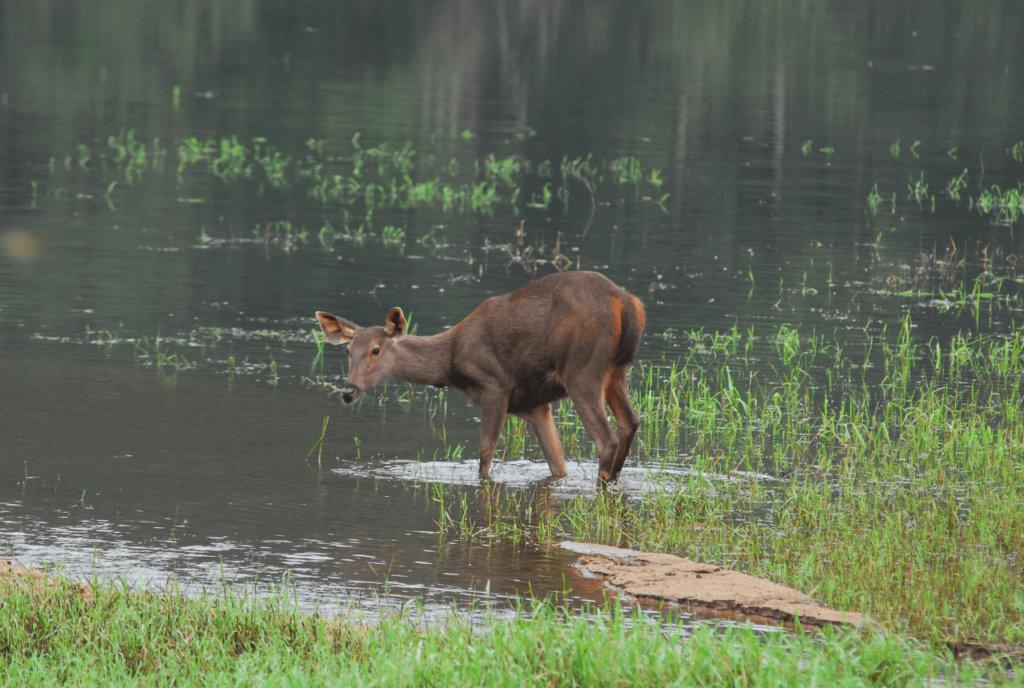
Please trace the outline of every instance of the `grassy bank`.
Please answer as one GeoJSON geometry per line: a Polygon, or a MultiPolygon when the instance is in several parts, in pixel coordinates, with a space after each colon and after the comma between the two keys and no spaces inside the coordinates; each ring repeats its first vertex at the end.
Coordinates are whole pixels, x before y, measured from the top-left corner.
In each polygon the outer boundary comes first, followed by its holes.
{"type": "MultiPolygon", "coordinates": [[[[677,554],[734,568],[803,590],[833,608],[866,611],[890,629],[938,644],[956,640],[1024,645],[1024,444],[1024,337],[1019,332],[1003,340],[954,338],[951,342],[915,345],[907,321],[896,334],[870,341],[855,355],[786,329],[751,346],[739,334],[697,337],[689,359],[673,367],[649,366],[634,378],[634,404],[643,419],[639,456],[655,477],[655,488],[642,495],[579,496],[564,502],[496,494],[478,516],[474,528],[458,527],[465,538],[488,532],[507,537],[510,530],[551,542],[562,537],[677,554]],[[672,456],[688,450],[680,471],[672,456]]],[[[582,432],[566,405],[567,446],[582,432]]],[[[467,523],[452,505],[450,524],[467,523]]]]}
{"type": "Polygon", "coordinates": [[[937,676],[968,683],[999,669],[994,665],[954,663],[948,653],[931,651],[913,641],[891,636],[776,634],[761,639],[750,629],[701,629],[691,636],[628,620],[608,609],[596,619],[569,615],[537,603],[531,616],[472,625],[462,620],[428,627],[394,617],[376,626],[344,624],[295,613],[284,597],[249,604],[230,595],[189,599],[178,596],[133,595],[100,586],[92,596],[61,580],[45,587],[8,583],[0,588],[0,674],[3,685],[147,685],[268,686],[329,685],[434,686],[467,685],[550,686],[556,685],[633,686],[923,685],[937,676]]]}

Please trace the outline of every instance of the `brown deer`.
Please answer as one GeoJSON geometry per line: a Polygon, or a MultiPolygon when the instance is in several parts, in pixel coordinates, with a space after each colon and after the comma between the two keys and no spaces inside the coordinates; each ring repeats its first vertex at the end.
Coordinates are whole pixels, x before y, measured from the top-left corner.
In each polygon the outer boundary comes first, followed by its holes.
{"type": "Polygon", "coordinates": [[[384,327],[361,328],[350,321],[322,312],[315,313],[326,339],[335,345],[349,343],[349,375],[340,392],[345,403],[355,402],[361,392],[386,377],[397,377],[413,383],[456,388],[481,408],[480,476],[486,479],[506,415],[513,413],[531,424],[555,478],[567,475],[560,439],[552,415],[551,403],[567,396],[572,399],[584,427],[597,446],[601,481],[614,481],[620,473],[640,422],[628,399],[627,376],[644,328],[644,308],[641,301],[599,273],[579,271],[552,274],[530,283],[509,294],[487,299],[459,324],[434,336],[408,336],[407,322],[400,307],[389,310],[384,327]],[[605,414],[605,401],[618,422],[617,439],[605,414]]]}

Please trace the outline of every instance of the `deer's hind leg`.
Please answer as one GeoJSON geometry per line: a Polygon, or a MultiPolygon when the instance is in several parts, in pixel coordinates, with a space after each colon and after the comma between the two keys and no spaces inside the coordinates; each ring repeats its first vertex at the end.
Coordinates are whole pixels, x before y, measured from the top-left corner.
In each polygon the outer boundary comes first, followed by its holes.
{"type": "Polygon", "coordinates": [[[567,471],[560,439],[553,418],[551,404],[547,403],[516,414],[521,418],[529,422],[535,433],[549,465],[550,470],[553,477],[561,478],[567,475],[567,471]]]}
{"type": "Polygon", "coordinates": [[[618,443],[609,480],[616,480],[623,467],[639,425],[640,419],[629,403],[627,373],[627,368],[623,367],[610,370],[606,378],[604,388],[604,398],[616,419],[618,431],[618,443]]]}
{"type": "Polygon", "coordinates": [[[577,413],[585,429],[595,444],[599,460],[599,476],[601,481],[607,482],[614,479],[613,474],[618,443],[617,439],[606,415],[603,391],[603,382],[600,378],[594,379],[584,373],[578,376],[565,375],[565,386],[576,408],[577,413]]]}
{"type": "Polygon", "coordinates": [[[499,440],[506,415],[508,401],[506,396],[492,395],[481,401],[481,441],[479,474],[481,479],[487,479],[497,444],[499,440]]]}

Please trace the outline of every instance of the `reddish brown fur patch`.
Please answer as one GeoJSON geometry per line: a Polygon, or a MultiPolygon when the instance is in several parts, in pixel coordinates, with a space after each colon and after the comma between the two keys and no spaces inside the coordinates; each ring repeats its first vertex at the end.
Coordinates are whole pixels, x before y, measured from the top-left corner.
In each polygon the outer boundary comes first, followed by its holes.
{"type": "Polygon", "coordinates": [[[621,368],[613,367],[608,370],[604,375],[602,383],[602,394],[613,415],[614,415],[618,421],[625,410],[617,403],[619,396],[619,389],[623,372],[621,368]]]}
{"type": "Polygon", "coordinates": [[[624,305],[621,299],[616,295],[612,295],[611,300],[611,308],[612,312],[611,323],[611,332],[612,336],[611,347],[611,351],[617,351],[621,337],[622,323],[622,314],[624,305]]]}
{"type": "Polygon", "coordinates": [[[602,395],[606,400],[610,397],[610,392],[615,383],[616,377],[620,371],[614,367],[607,370],[604,374],[602,382],[602,395]]]}
{"type": "Polygon", "coordinates": [[[623,403],[627,397],[626,390],[622,387],[623,370],[620,368],[612,368],[605,374],[602,389],[602,393],[607,404],[610,409],[612,414],[621,427],[623,422],[627,422],[630,409],[623,403]]]}
{"type": "Polygon", "coordinates": [[[641,300],[632,294],[628,294],[635,311],[640,328],[643,329],[645,325],[645,311],[644,306],[641,300]]]}
{"type": "Polygon", "coordinates": [[[562,318],[559,324],[561,327],[565,327],[574,332],[582,332],[586,326],[590,324],[586,318],[587,314],[580,309],[576,308],[562,318]]]}

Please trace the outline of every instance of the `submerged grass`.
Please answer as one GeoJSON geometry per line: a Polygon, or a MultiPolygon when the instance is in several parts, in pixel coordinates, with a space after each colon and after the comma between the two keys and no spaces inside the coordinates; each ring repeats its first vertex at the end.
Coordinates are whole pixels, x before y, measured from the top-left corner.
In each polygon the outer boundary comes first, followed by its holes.
{"type": "MultiPolygon", "coordinates": [[[[362,246],[367,236],[378,237],[385,246],[400,246],[405,243],[405,229],[384,223],[382,233],[375,230],[382,214],[393,221],[396,213],[428,209],[448,214],[492,215],[501,208],[517,214],[550,209],[552,199],[560,199],[563,210],[568,212],[570,194],[583,190],[591,211],[596,209],[599,186],[607,180],[606,200],[622,197],[620,186],[633,185],[638,202],[665,202],[666,193],[660,199],[642,194],[641,189],[652,194],[664,184],[660,169],[646,168],[633,156],[592,164],[593,155],[573,160],[564,157],[560,167],[548,161],[536,162],[514,155],[499,160],[493,152],[480,159],[470,150],[456,150],[453,157],[438,159],[440,148],[431,144],[428,151],[415,151],[410,140],[401,145],[384,142],[367,148],[357,132],[349,143],[331,147],[326,139],[307,139],[304,151],[283,152],[262,136],[247,141],[234,134],[207,139],[188,137],[177,140],[177,184],[200,193],[209,174],[230,186],[256,192],[260,198],[290,196],[294,202],[315,201],[322,213],[341,217],[339,230],[321,231],[317,239],[325,247],[342,238],[362,246]]],[[[162,172],[168,153],[157,136],[148,145],[131,129],[107,137],[108,151],[94,154],[86,144],[78,144],[75,155],[65,158],[68,171],[75,157],[81,171],[101,181],[106,191],[102,197],[113,212],[116,208],[111,194],[119,182],[132,186],[140,183],[147,172],[162,172]],[[108,169],[112,159],[117,171],[108,169]]],[[[254,240],[241,237],[209,237],[204,230],[200,240],[206,248],[249,240],[290,251],[307,242],[308,230],[284,218],[256,228],[254,240]]],[[[58,187],[43,191],[62,201],[68,189],[58,187]]],[[[99,198],[99,193],[82,193],[77,198],[99,198]]],[[[38,182],[33,182],[33,199],[39,200],[38,182]]],[[[55,157],[47,168],[51,177],[55,174],[55,157]]],[[[207,199],[190,197],[181,201],[201,203],[207,199]]]]}
{"type": "MultiPolygon", "coordinates": [[[[401,149],[386,142],[370,148],[360,144],[358,132],[343,155],[324,155],[326,140],[307,140],[308,155],[294,162],[292,157],[275,150],[262,138],[254,139],[251,149],[234,136],[214,140],[180,139],[178,150],[179,163],[177,170],[179,183],[185,183],[184,173],[191,168],[205,169],[227,182],[258,180],[262,190],[267,183],[273,189],[304,188],[307,196],[334,210],[344,209],[360,217],[364,226],[372,226],[374,215],[387,209],[440,208],[442,212],[490,214],[504,204],[517,213],[523,208],[547,208],[554,195],[568,204],[571,180],[586,187],[593,208],[597,183],[604,180],[599,168],[590,164],[590,159],[562,160],[560,185],[553,191],[551,182],[557,182],[555,170],[549,163],[536,164],[515,155],[499,160],[492,153],[481,160],[454,157],[443,163],[434,154],[417,152],[408,141],[401,149]],[[264,174],[255,173],[258,164],[264,174]],[[532,200],[526,201],[527,189],[532,200]]],[[[633,185],[637,191],[647,182],[655,188],[662,186],[661,170],[645,170],[638,159],[629,156],[605,164],[610,182],[633,185]]]]}
{"type": "Polygon", "coordinates": [[[374,626],[342,622],[296,613],[284,588],[267,600],[247,600],[229,593],[189,599],[181,595],[130,594],[121,588],[98,586],[91,596],[59,579],[52,586],[5,583],[0,594],[0,670],[5,685],[288,685],[346,685],[430,686],[451,685],[542,686],[563,685],[622,686],[925,685],[937,678],[966,683],[987,677],[1003,678],[997,667],[954,662],[949,651],[931,651],[913,641],[889,635],[862,636],[831,631],[819,635],[779,633],[762,636],[749,628],[698,628],[689,636],[685,628],[666,629],[612,608],[590,609],[585,617],[537,601],[510,620],[472,621],[456,612],[444,623],[426,625],[395,615],[374,626]]]}
{"type": "MultiPolygon", "coordinates": [[[[1012,227],[1024,211],[1024,188],[1015,178],[1017,173],[1011,172],[1011,183],[1016,182],[1016,188],[1003,189],[996,184],[981,188],[985,175],[984,158],[979,154],[978,196],[968,194],[968,208],[988,217],[992,224],[1012,227]]],[[[908,192],[907,199],[915,202],[919,210],[930,209],[934,214],[937,206],[936,194],[930,193],[924,170],[918,170],[910,174],[907,185],[908,192]]],[[[970,176],[968,167],[964,167],[960,172],[950,177],[943,192],[959,208],[963,193],[967,193],[967,182],[970,176]]],[[[875,182],[867,198],[871,215],[877,215],[882,197],[875,182]]],[[[1017,162],[1024,160],[1024,141],[1015,144],[1006,150],[1007,155],[1017,162]]],[[[898,160],[900,153],[900,141],[896,141],[889,149],[893,158],[898,160]]],[[[915,141],[911,149],[913,158],[919,160],[922,155],[917,151],[922,141],[915,141]]],[[[946,150],[946,155],[953,161],[957,161],[957,146],[946,150]]],[[[891,213],[895,213],[897,195],[894,191],[892,198],[891,213]]],[[[809,152],[810,141],[804,145],[804,155],[809,152]]]]}

